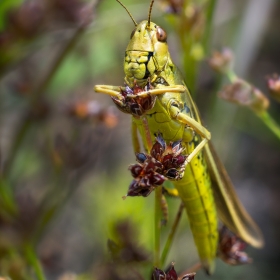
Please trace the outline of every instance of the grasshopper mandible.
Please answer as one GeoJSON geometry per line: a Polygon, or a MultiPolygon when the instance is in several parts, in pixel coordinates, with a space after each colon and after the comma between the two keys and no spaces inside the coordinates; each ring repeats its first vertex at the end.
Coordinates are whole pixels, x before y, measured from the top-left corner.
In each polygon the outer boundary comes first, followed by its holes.
{"type": "Polygon", "coordinates": [[[194,239],[202,265],[210,275],[214,269],[214,260],[217,254],[218,232],[218,218],[233,232],[247,243],[258,248],[263,246],[263,237],[258,227],[246,211],[237,196],[230,180],[223,166],[217,156],[210,142],[211,135],[201,122],[198,110],[187,88],[179,71],[172,61],[168,49],[166,32],[159,26],[151,21],[151,11],[154,0],[151,0],[148,19],[137,24],[126,8],[124,6],[134,23],[135,27],[131,34],[130,40],[126,49],[124,62],[125,82],[126,86],[95,85],[95,92],[107,94],[111,96],[119,109],[132,115],[132,139],[135,152],[139,152],[140,148],[137,133],[141,135],[144,148],[148,152],[155,141],[155,136],[159,131],[166,142],[181,140],[187,158],[183,178],[173,182],[185,207],[194,239]],[[137,87],[142,87],[141,93],[136,91],[137,87]]]}

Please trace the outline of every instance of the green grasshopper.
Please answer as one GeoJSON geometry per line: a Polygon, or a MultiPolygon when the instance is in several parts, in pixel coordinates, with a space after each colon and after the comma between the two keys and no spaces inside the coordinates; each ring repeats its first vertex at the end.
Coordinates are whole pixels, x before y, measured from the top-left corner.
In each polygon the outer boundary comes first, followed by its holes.
{"type": "Polygon", "coordinates": [[[187,156],[184,173],[181,179],[173,182],[185,207],[194,239],[202,265],[210,275],[214,270],[218,239],[218,218],[234,233],[247,243],[258,248],[263,247],[263,237],[258,227],[243,207],[237,196],[225,169],[216,154],[210,142],[211,135],[201,122],[198,110],[179,71],[172,61],[168,49],[166,32],[159,26],[151,21],[151,11],[154,0],[151,0],[148,19],[137,24],[127,9],[125,8],[132,19],[135,26],[126,49],[124,62],[125,82],[126,86],[118,86],[96,85],[94,91],[110,95],[120,110],[132,115],[132,139],[135,152],[140,152],[140,147],[137,132],[141,135],[143,145],[146,151],[150,151],[151,147],[155,141],[155,136],[159,131],[166,142],[182,141],[184,152],[187,156]]]}

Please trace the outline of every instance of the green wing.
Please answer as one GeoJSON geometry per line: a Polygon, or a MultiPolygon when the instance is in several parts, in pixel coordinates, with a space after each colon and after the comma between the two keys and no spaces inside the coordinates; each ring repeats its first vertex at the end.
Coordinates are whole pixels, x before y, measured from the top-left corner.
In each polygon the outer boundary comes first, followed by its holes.
{"type": "Polygon", "coordinates": [[[216,153],[211,143],[209,143],[204,149],[210,175],[212,181],[212,185],[215,201],[217,208],[218,215],[221,220],[230,230],[236,234],[247,243],[257,248],[261,248],[264,244],[263,236],[259,228],[247,212],[240,201],[235,191],[231,181],[224,167],[216,153]]]}

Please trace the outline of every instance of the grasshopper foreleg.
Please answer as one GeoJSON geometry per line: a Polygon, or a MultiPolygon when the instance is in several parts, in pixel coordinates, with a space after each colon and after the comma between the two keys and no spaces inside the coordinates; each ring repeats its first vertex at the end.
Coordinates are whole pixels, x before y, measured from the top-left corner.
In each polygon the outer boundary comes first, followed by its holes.
{"type": "Polygon", "coordinates": [[[95,92],[106,94],[117,98],[121,100],[123,99],[123,97],[121,93],[120,94],[121,90],[125,90],[125,87],[117,86],[100,85],[96,85],[94,88],[95,92]]]}
{"type": "Polygon", "coordinates": [[[182,85],[177,85],[175,86],[165,86],[161,88],[151,89],[147,91],[142,91],[144,92],[139,93],[136,95],[130,95],[127,97],[132,98],[144,98],[150,96],[163,94],[167,92],[171,92],[178,93],[178,92],[182,93],[186,91],[186,87],[182,85]]]}
{"type": "Polygon", "coordinates": [[[180,112],[178,108],[174,107],[170,107],[170,112],[171,116],[180,122],[191,127],[194,131],[202,137],[202,140],[195,148],[187,158],[186,160],[186,164],[188,164],[203,148],[211,138],[211,133],[202,125],[194,119],[189,116],[185,114],[180,112]]]}

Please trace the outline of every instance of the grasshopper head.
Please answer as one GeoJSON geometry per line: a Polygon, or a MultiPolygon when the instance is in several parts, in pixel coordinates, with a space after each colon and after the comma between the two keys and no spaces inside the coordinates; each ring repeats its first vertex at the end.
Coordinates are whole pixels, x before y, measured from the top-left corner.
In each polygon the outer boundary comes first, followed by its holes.
{"type": "Polygon", "coordinates": [[[157,73],[164,71],[165,67],[170,59],[167,42],[167,35],[165,31],[159,26],[152,22],[149,23],[145,20],[138,24],[135,28],[131,34],[131,39],[126,49],[125,59],[124,66],[124,70],[126,75],[126,79],[129,83],[134,80],[146,80],[149,78],[154,79],[157,73]]]}

